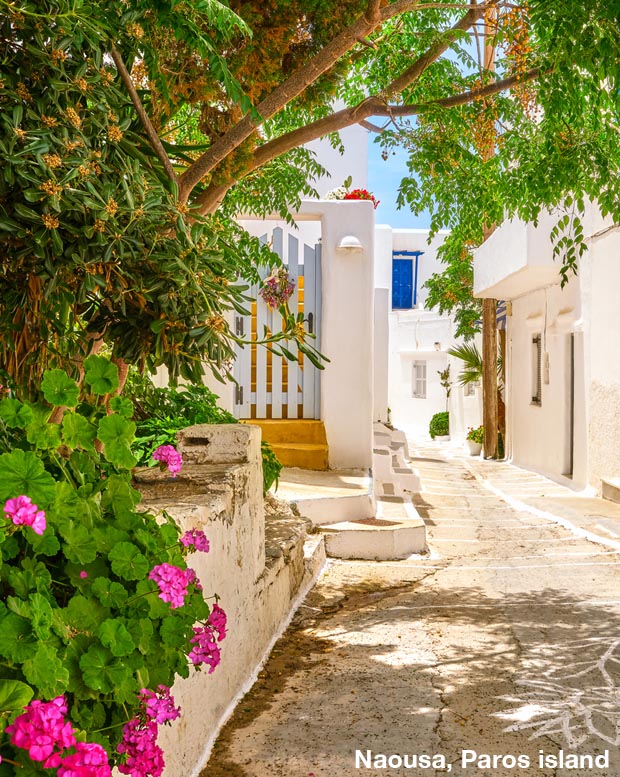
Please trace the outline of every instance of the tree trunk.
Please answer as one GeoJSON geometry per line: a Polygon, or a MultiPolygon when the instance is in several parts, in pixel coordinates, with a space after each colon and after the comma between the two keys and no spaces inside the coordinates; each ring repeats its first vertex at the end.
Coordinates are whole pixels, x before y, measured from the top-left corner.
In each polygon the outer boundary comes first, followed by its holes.
{"type": "Polygon", "coordinates": [[[483,323],[482,327],[483,347],[482,360],[483,394],[484,454],[485,458],[497,458],[498,452],[498,409],[497,386],[497,341],[496,318],[496,299],[483,299],[483,323]]]}

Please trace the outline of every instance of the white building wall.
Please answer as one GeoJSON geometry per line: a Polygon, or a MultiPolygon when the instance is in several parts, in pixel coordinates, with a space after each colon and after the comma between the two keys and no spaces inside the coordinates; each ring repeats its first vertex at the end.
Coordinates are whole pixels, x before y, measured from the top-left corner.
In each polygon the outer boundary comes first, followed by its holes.
{"type": "Polygon", "coordinates": [[[620,340],[620,318],[618,314],[620,279],[620,231],[608,220],[603,219],[596,205],[589,205],[583,222],[588,250],[580,262],[579,273],[562,290],[558,269],[552,283],[542,283],[540,273],[551,251],[549,232],[553,224],[547,219],[537,229],[527,224],[528,246],[520,261],[522,269],[517,280],[514,274],[514,252],[521,249],[511,237],[511,228],[501,227],[492,237],[496,264],[491,278],[484,253],[479,267],[477,254],[475,262],[476,287],[482,296],[500,288],[512,302],[512,314],[508,318],[508,353],[507,420],[508,452],[514,462],[580,488],[590,485],[600,490],[602,480],[620,480],[620,361],[617,357],[617,344],[620,340]],[[542,406],[532,403],[532,336],[542,334],[542,406]],[[572,477],[568,477],[571,464],[571,381],[573,393],[572,477]],[[571,339],[575,354],[571,358],[571,339]]]}
{"type": "Polygon", "coordinates": [[[342,185],[348,177],[352,178],[350,189],[363,188],[368,188],[368,131],[359,125],[354,125],[340,131],[340,136],[344,149],[342,154],[339,149],[333,148],[328,139],[322,139],[311,142],[305,146],[316,153],[318,159],[329,174],[312,184],[317,191],[320,197],[324,196],[327,192],[342,185]]]}
{"type": "Polygon", "coordinates": [[[388,290],[389,309],[388,358],[388,402],[392,424],[418,437],[428,438],[429,424],[433,414],[447,410],[446,393],[440,382],[439,372],[444,370],[449,362],[455,362],[451,367],[452,389],[449,408],[452,439],[464,439],[468,426],[480,425],[480,402],[478,397],[464,397],[463,390],[457,383],[457,375],[462,365],[448,356],[446,351],[455,345],[454,328],[451,318],[423,308],[429,292],[423,286],[430,276],[443,269],[436,252],[448,233],[442,231],[428,244],[428,230],[416,229],[393,229],[386,225],[377,225],[375,237],[375,287],[388,290]],[[419,251],[416,302],[415,308],[408,310],[392,310],[392,255],[393,251],[419,251]],[[414,362],[426,362],[427,389],[425,398],[413,397],[414,362]]]}
{"type": "Polygon", "coordinates": [[[589,301],[586,334],[590,357],[588,379],[589,421],[587,433],[589,460],[588,474],[590,483],[600,489],[601,479],[620,481],[620,261],[620,231],[607,220],[603,220],[595,210],[590,221],[589,260],[589,301]]]}

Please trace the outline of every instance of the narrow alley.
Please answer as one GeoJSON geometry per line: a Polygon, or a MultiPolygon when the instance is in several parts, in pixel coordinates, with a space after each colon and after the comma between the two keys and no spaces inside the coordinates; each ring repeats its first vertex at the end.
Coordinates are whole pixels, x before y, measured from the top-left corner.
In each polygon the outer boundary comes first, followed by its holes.
{"type": "Polygon", "coordinates": [[[332,561],[300,609],[254,686],[221,734],[202,777],[347,777],[354,775],[489,777],[520,775],[547,777],[620,777],[620,508],[608,502],[599,516],[600,500],[573,498],[565,488],[511,466],[447,455],[438,444],[412,447],[412,463],[420,473],[423,488],[416,498],[416,508],[427,524],[430,553],[403,561],[381,563],[332,561]]]}

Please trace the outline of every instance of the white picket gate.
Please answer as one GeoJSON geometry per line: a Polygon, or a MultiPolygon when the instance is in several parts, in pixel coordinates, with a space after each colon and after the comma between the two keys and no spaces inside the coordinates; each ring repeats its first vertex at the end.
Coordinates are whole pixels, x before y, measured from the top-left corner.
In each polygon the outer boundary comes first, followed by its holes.
{"type": "MultiPolygon", "coordinates": [[[[254,285],[249,293],[253,301],[251,316],[235,315],[235,333],[247,340],[251,338],[254,343],[237,347],[234,375],[237,382],[235,389],[234,415],[238,418],[275,419],[320,419],[320,372],[303,354],[299,354],[298,361],[291,361],[276,355],[265,346],[255,344],[263,338],[264,328],[274,333],[282,330],[280,313],[270,309],[259,295],[259,285],[254,285]]],[[[299,255],[302,247],[298,238],[278,227],[272,233],[272,249],[282,260],[295,284],[295,289],[289,301],[291,313],[303,313],[307,332],[316,335],[316,339],[308,341],[320,351],[321,309],[321,264],[320,243],[313,248],[303,244],[303,254],[299,255]]],[[[297,356],[297,345],[285,342],[285,347],[297,356]]],[[[269,273],[266,268],[262,274],[263,279],[269,273]]],[[[267,235],[261,239],[267,242],[267,235]]]]}

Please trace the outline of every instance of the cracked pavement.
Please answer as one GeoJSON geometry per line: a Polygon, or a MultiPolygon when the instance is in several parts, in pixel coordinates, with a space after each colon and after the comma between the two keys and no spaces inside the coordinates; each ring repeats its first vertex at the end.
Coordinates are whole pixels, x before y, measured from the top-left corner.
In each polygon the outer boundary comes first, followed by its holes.
{"type": "MultiPolygon", "coordinates": [[[[427,524],[430,554],[396,562],[348,562],[332,560],[275,649],[252,691],[243,699],[218,740],[202,777],[349,777],[353,775],[435,777],[448,773],[458,777],[620,777],[620,555],[615,548],[594,542],[517,505],[484,486],[486,462],[471,463],[457,457],[447,459],[436,443],[412,450],[412,464],[421,474],[422,490],[415,496],[416,508],[427,524]],[[402,766],[356,765],[355,750],[410,758],[402,766]],[[433,764],[410,767],[412,756],[436,756],[433,764]],[[462,751],[475,751],[478,757],[468,763],[462,751]],[[563,751],[564,767],[552,761],[563,751]]],[[[550,509],[542,495],[535,495],[537,508],[550,509]]],[[[507,474],[523,472],[504,464],[507,474]]],[[[559,498],[549,483],[550,499],[559,498]]]]}

